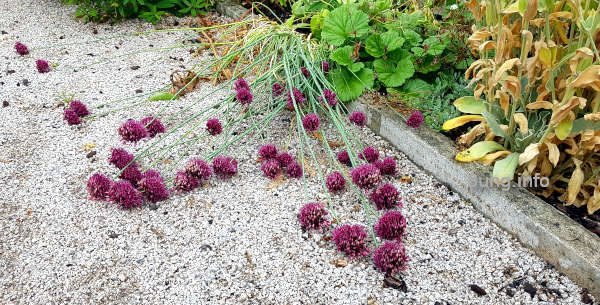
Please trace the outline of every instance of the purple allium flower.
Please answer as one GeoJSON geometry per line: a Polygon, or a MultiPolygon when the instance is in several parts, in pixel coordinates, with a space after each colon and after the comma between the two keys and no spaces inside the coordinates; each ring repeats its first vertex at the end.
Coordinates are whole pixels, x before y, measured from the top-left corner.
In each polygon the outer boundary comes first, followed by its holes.
{"type": "Polygon", "coordinates": [[[212,162],[213,170],[215,174],[222,178],[229,178],[237,173],[237,169],[238,163],[234,158],[227,156],[216,156],[212,162]]]}
{"type": "Polygon", "coordinates": [[[289,163],[286,168],[287,175],[292,178],[301,178],[303,174],[303,170],[301,165],[298,162],[294,161],[290,163],[289,163]]]}
{"type": "Polygon", "coordinates": [[[212,118],[208,120],[206,124],[206,129],[210,135],[214,136],[218,135],[222,132],[223,128],[218,118],[212,118]]]}
{"type": "Polygon", "coordinates": [[[272,91],[273,97],[277,97],[284,93],[284,87],[279,83],[274,83],[272,86],[272,91]]]}
{"type": "Polygon", "coordinates": [[[68,125],[78,125],[82,122],[80,118],[74,110],[68,108],[64,110],[64,112],[63,117],[66,122],[67,120],[68,125]]]}
{"type": "Polygon", "coordinates": [[[395,175],[397,165],[395,160],[391,157],[387,157],[382,160],[379,160],[375,162],[375,164],[379,169],[382,175],[395,175]]]}
{"type": "Polygon", "coordinates": [[[46,73],[51,71],[50,65],[49,65],[48,61],[40,59],[39,59],[37,60],[36,61],[36,67],[38,72],[41,73],[46,73]]]}
{"type": "Polygon", "coordinates": [[[322,61],[321,64],[322,71],[325,73],[328,73],[330,69],[330,65],[328,61],[322,61]]]}
{"type": "Polygon", "coordinates": [[[401,207],[401,199],[398,191],[395,186],[389,183],[387,183],[374,190],[370,195],[370,199],[375,203],[377,210],[387,209],[391,209],[397,207],[401,207]]]}
{"type": "Polygon", "coordinates": [[[137,186],[138,182],[142,179],[143,175],[139,168],[137,164],[134,163],[124,168],[121,173],[119,177],[120,178],[126,180],[130,182],[135,186],[137,186]]]}
{"type": "Polygon", "coordinates": [[[144,195],[147,200],[154,203],[165,200],[169,198],[169,192],[165,184],[163,179],[157,171],[153,170],[150,170],[145,172],[142,178],[139,182],[139,187],[142,191],[144,195]]]}
{"type": "Polygon", "coordinates": [[[17,41],[14,46],[15,49],[18,54],[22,56],[29,54],[29,52],[28,47],[24,44],[20,42],[17,41]]]}
{"type": "Polygon", "coordinates": [[[409,259],[406,253],[406,251],[402,243],[398,242],[386,241],[384,244],[374,251],[373,259],[374,263],[378,270],[379,270],[387,275],[393,275],[398,273],[407,269],[407,264],[409,259]]]}
{"type": "Polygon", "coordinates": [[[299,212],[298,217],[301,227],[304,231],[311,230],[319,230],[327,227],[331,224],[328,218],[328,212],[325,208],[323,204],[319,203],[307,203],[301,208],[299,212]]]}
{"type": "Polygon", "coordinates": [[[249,105],[253,100],[253,96],[249,89],[243,88],[239,90],[238,90],[236,94],[236,99],[243,105],[249,105]]]}
{"type": "Polygon", "coordinates": [[[118,131],[124,141],[133,142],[137,142],[144,138],[148,136],[148,133],[144,125],[144,124],[132,119],[129,119],[119,127],[118,131]]]}
{"type": "Polygon", "coordinates": [[[345,165],[350,166],[352,165],[351,162],[348,152],[345,150],[344,150],[337,153],[337,160],[341,163],[345,165]]]}
{"type": "Polygon", "coordinates": [[[259,158],[263,160],[273,159],[277,157],[278,152],[276,146],[273,144],[265,144],[260,147],[258,151],[259,158]]]}
{"type": "Polygon", "coordinates": [[[145,178],[158,177],[162,179],[162,176],[159,171],[158,171],[154,169],[148,169],[143,173],[142,178],[143,179],[145,178]]]}
{"type": "Polygon", "coordinates": [[[108,199],[109,195],[110,187],[111,189],[112,182],[109,178],[104,175],[100,173],[96,173],[89,177],[87,184],[87,191],[89,195],[90,199],[97,200],[104,200],[108,199]]]}
{"type": "Polygon", "coordinates": [[[418,111],[413,111],[409,117],[406,122],[407,125],[413,128],[418,128],[424,122],[424,118],[423,114],[420,111],[416,110],[418,111]]]}
{"type": "Polygon", "coordinates": [[[379,151],[373,147],[371,146],[369,146],[365,148],[361,154],[359,154],[359,158],[364,160],[370,163],[373,163],[379,159],[379,151]]]}
{"type": "Polygon", "coordinates": [[[359,111],[355,111],[351,113],[349,117],[350,122],[358,126],[363,127],[366,125],[367,119],[366,115],[362,112],[359,111]]]}
{"type": "Polygon", "coordinates": [[[200,181],[195,177],[189,174],[184,171],[178,171],[175,176],[174,181],[174,188],[178,191],[183,192],[187,192],[191,191],[196,188],[200,185],[200,181]]]}
{"type": "Polygon", "coordinates": [[[315,131],[319,128],[320,124],[320,120],[317,114],[313,113],[308,113],[310,114],[306,114],[302,120],[302,123],[305,130],[311,132],[315,131]]]}
{"type": "Polygon", "coordinates": [[[375,165],[371,164],[365,164],[354,168],[351,172],[352,179],[354,183],[359,187],[363,189],[370,189],[375,187],[381,180],[380,171],[375,165]]]}
{"type": "Polygon", "coordinates": [[[293,110],[295,109],[294,105],[300,105],[304,103],[305,99],[304,95],[303,94],[300,90],[296,88],[292,88],[292,92],[288,94],[287,102],[286,106],[289,110],[293,110]]]}
{"type": "Polygon", "coordinates": [[[279,163],[276,159],[271,159],[262,163],[261,168],[261,169],[265,176],[269,178],[269,179],[273,179],[280,175],[281,171],[281,167],[279,163]]]}
{"type": "Polygon", "coordinates": [[[149,117],[144,117],[140,122],[146,129],[150,137],[154,137],[158,134],[160,133],[164,133],[166,129],[162,122],[157,118],[151,117],[153,116],[147,116],[149,117]]]}
{"type": "Polygon", "coordinates": [[[289,164],[293,162],[295,162],[295,160],[293,156],[287,152],[282,152],[277,155],[277,159],[281,167],[285,167],[289,164]]]}
{"type": "Polygon", "coordinates": [[[365,256],[369,254],[369,250],[367,246],[367,232],[363,225],[353,225],[345,224],[335,228],[332,234],[332,238],[337,247],[338,251],[342,252],[350,258],[355,258],[365,256]]]}
{"type": "Polygon", "coordinates": [[[336,94],[331,90],[329,89],[324,89],[323,92],[324,97],[330,107],[333,107],[337,105],[338,101],[336,94]]]}
{"type": "Polygon", "coordinates": [[[185,172],[201,181],[205,181],[209,179],[212,174],[212,170],[208,163],[202,159],[196,158],[191,158],[187,163],[185,168],[185,172]]]}
{"type": "Polygon", "coordinates": [[[327,176],[326,181],[326,186],[330,192],[335,193],[341,191],[345,188],[346,181],[342,174],[340,172],[336,171],[327,176]]]}
{"type": "Polygon", "coordinates": [[[304,76],[308,78],[309,76],[310,78],[310,73],[308,69],[307,68],[303,66],[302,68],[301,66],[301,72],[304,76]]]}
{"type": "Polygon", "coordinates": [[[90,114],[90,113],[86,105],[80,101],[78,100],[72,100],[69,105],[69,109],[73,110],[79,117],[84,117],[90,114]]]}
{"type": "Polygon", "coordinates": [[[125,168],[128,165],[134,160],[134,155],[130,153],[126,150],[122,148],[112,148],[111,152],[111,156],[109,157],[108,162],[118,168],[121,169],[125,168]]]}
{"type": "Polygon", "coordinates": [[[391,210],[383,214],[375,225],[374,230],[377,236],[383,239],[388,240],[401,240],[401,239],[405,233],[407,223],[405,218],[400,211],[391,210]]]}
{"type": "Polygon", "coordinates": [[[250,90],[249,84],[247,82],[244,78],[238,78],[234,83],[234,89],[237,91],[239,91],[243,89],[250,90]]]}
{"type": "Polygon", "coordinates": [[[143,200],[142,195],[130,182],[126,180],[121,180],[123,181],[114,182],[111,187],[109,194],[110,200],[122,208],[128,209],[141,206],[143,200]]]}

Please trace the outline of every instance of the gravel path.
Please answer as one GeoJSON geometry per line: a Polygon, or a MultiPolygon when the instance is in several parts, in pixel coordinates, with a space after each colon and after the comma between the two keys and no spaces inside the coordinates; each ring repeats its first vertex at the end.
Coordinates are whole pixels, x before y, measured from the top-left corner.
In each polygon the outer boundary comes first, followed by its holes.
{"type": "MultiPolygon", "coordinates": [[[[84,183],[90,174],[97,171],[111,172],[106,160],[110,147],[120,145],[115,127],[126,118],[152,114],[153,105],[112,114],[73,129],[62,122],[62,109],[56,106],[62,95],[74,94],[92,106],[128,96],[140,97],[167,84],[169,74],[175,69],[193,64],[186,48],[126,55],[137,50],[169,47],[186,39],[183,33],[159,33],[141,36],[113,36],[149,29],[148,25],[136,22],[108,25],[81,24],[73,19],[73,8],[63,7],[58,0],[2,0],[0,4],[0,103],[0,186],[0,304],[440,304],[581,304],[581,289],[478,213],[471,206],[421,170],[379,138],[365,130],[364,139],[399,160],[401,175],[412,175],[412,183],[395,182],[404,198],[409,227],[406,243],[411,260],[410,269],[405,277],[408,287],[407,293],[382,286],[383,277],[368,260],[351,261],[346,267],[336,267],[331,261],[342,257],[319,235],[302,234],[296,219],[296,211],[305,200],[299,181],[289,181],[273,189],[257,168],[253,155],[259,143],[257,139],[243,141],[232,153],[240,162],[240,173],[230,181],[218,183],[185,196],[177,196],[153,210],[147,207],[130,211],[122,211],[106,204],[87,200],[84,183]],[[37,57],[59,64],[51,74],[37,74],[33,63],[37,57]],[[30,56],[18,57],[12,46],[17,39],[34,49],[30,56]],[[471,284],[486,290],[487,295],[481,296],[472,291],[471,284]],[[91,157],[84,147],[94,142],[96,155],[91,157]],[[95,43],[82,42],[105,37],[114,38],[95,43]],[[117,58],[98,65],[104,58],[117,58]]],[[[362,216],[356,211],[351,196],[337,198],[344,221],[360,221],[362,216]]],[[[172,113],[182,106],[206,107],[193,99],[211,88],[205,86],[173,105],[172,113]]],[[[285,139],[284,133],[273,132],[263,141],[285,139]]],[[[319,184],[311,182],[311,196],[319,196],[319,184]]],[[[275,122],[278,128],[288,124],[283,117],[275,122]]],[[[218,100],[222,95],[215,94],[210,101],[218,100]]]]}

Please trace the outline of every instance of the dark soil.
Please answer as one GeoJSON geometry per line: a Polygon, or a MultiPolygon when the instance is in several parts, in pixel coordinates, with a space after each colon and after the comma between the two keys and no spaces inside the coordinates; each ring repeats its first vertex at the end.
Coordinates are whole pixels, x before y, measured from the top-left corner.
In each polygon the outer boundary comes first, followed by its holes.
{"type": "Polygon", "coordinates": [[[556,198],[552,197],[550,198],[542,198],[557,209],[565,214],[582,225],[590,231],[600,237],[600,215],[597,213],[590,215],[588,215],[585,207],[578,208],[574,206],[567,206],[556,198]]]}

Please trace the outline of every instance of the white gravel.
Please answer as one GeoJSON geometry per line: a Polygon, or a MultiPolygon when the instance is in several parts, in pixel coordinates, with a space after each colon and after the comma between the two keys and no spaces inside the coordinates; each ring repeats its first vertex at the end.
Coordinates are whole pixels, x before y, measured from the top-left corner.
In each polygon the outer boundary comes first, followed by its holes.
{"type": "MultiPolygon", "coordinates": [[[[192,64],[187,48],[127,55],[140,49],[169,47],[186,39],[185,33],[164,33],[140,36],[128,35],[95,43],[88,41],[151,28],[146,23],[128,22],[113,26],[105,24],[82,24],[73,19],[73,8],[62,6],[58,0],[2,0],[0,7],[0,102],[9,102],[0,111],[0,304],[440,304],[581,304],[581,289],[477,212],[471,206],[418,168],[384,141],[365,130],[364,139],[398,159],[402,175],[413,175],[412,184],[396,182],[404,199],[409,228],[406,244],[411,259],[410,268],[405,277],[409,292],[382,287],[383,276],[375,270],[368,259],[352,261],[344,268],[330,263],[341,256],[319,235],[302,234],[296,219],[296,211],[306,199],[319,195],[320,185],[311,181],[309,194],[303,194],[300,181],[289,181],[275,188],[260,173],[253,157],[259,143],[271,140],[281,144],[285,142],[285,117],[277,120],[275,131],[264,140],[245,140],[231,153],[240,160],[240,173],[230,181],[220,182],[185,196],[178,196],[152,209],[147,207],[125,212],[107,204],[87,200],[84,186],[87,176],[96,171],[114,172],[106,162],[110,147],[120,145],[115,127],[126,118],[153,114],[153,105],[115,113],[73,129],[62,121],[62,109],[55,106],[62,95],[73,94],[92,106],[128,96],[140,96],[167,84],[170,71],[192,64]],[[59,65],[50,74],[37,74],[34,65],[35,58],[44,58],[59,65]],[[18,39],[33,48],[31,56],[21,57],[14,53],[13,44],[18,39]],[[95,143],[96,156],[88,159],[83,148],[88,143],[95,143]],[[479,296],[469,288],[472,283],[486,290],[487,295],[479,296]],[[110,62],[84,67],[104,58],[117,58],[110,62]],[[536,291],[533,297],[524,290],[531,285],[536,291]]],[[[355,199],[348,195],[337,199],[341,216],[345,221],[361,221],[362,213],[354,211],[355,199]]],[[[170,112],[194,103],[196,97],[211,88],[205,87],[173,104],[170,112]]],[[[210,98],[213,102],[223,95],[218,94],[210,98]]],[[[195,110],[207,106],[196,103],[195,110]]]]}

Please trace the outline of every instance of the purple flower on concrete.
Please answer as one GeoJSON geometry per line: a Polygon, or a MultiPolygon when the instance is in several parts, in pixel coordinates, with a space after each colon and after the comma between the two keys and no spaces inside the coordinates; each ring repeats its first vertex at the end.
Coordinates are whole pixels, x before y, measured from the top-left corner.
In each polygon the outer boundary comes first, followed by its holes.
{"type": "Polygon", "coordinates": [[[212,118],[208,120],[206,124],[206,130],[207,130],[209,134],[214,136],[219,135],[222,131],[223,129],[220,121],[216,118],[212,118]]]}
{"type": "Polygon", "coordinates": [[[73,110],[79,117],[84,117],[90,114],[90,113],[86,105],[80,101],[78,100],[72,100],[69,105],[69,109],[73,110]]]}
{"type": "Polygon", "coordinates": [[[340,172],[336,171],[327,176],[326,181],[326,186],[330,192],[334,193],[342,191],[345,187],[346,181],[344,177],[340,172]]]}
{"type": "Polygon", "coordinates": [[[352,165],[349,154],[348,153],[346,150],[344,150],[337,153],[337,160],[341,163],[345,165],[350,166],[352,165]]]}
{"type": "Polygon", "coordinates": [[[118,131],[120,135],[124,141],[133,142],[137,142],[144,138],[148,136],[148,133],[145,127],[142,123],[132,119],[129,119],[119,127],[118,131]]]}
{"type": "Polygon", "coordinates": [[[68,125],[78,125],[82,122],[80,118],[74,110],[66,108],[64,111],[63,117],[66,122],[67,120],[68,125]]]}
{"type": "Polygon", "coordinates": [[[352,169],[351,174],[353,182],[359,187],[363,189],[370,189],[375,187],[381,180],[380,171],[375,165],[371,164],[364,164],[352,169]]]}
{"type": "Polygon", "coordinates": [[[320,120],[317,114],[313,113],[308,113],[310,114],[306,114],[302,120],[302,123],[305,130],[311,132],[315,131],[319,128],[320,124],[320,120]]]}
{"type": "Polygon", "coordinates": [[[36,61],[36,67],[38,72],[41,73],[46,73],[51,71],[50,65],[49,65],[48,61],[40,59],[39,59],[37,60],[36,61]]]}
{"type": "Polygon", "coordinates": [[[163,179],[157,171],[152,170],[152,172],[148,173],[150,170],[143,174],[142,178],[139,182],[139,188],[142,190],[143,194],[147,200],[154,203],[165,200],[169,198],[169,192],[165,184],[163,179]]]}
{"type": "Polygon", "coordinates": [[[302,167],[298,162],[294,161],[290,163],[289,163],[286,168],[287,175],[292,178],[298,178],[302,177],[303,173],[303,171],[302,167]]]}
{"type": "Polygon", "coordinates": [[[118,168],[121,169],[125,168],[130,163],[134,160],[134,155],[130,153],[126,150],[122,148],[112,148],[111,152],[111,156],[109,157],[108,162],[118,168]]]}
{"type": "Polygon", "coordinates": [[[383,245],[376,249],[374,253],[373,258],[374,263],[378,270],[379,270],[387,275],[394,275],[407,269],[409,259],[406,253],[406,251],[402,243],[398,242],[386,241],[383,245]]]}
{"type": "Polygon", "coordinates": [[[365,126],[367,122],[367,118],[365,114],[363,112],[357,111],[353,111],[349,116],[349,121],[354,124],[358,126],[363,127],[365,126]]]}
{"type": "Polygon", "coordinates": [[[249,91],[250,89],[249,85],[246,80],[242,78],[238,78],[234,83],[234,89],[237,91],[241,91],[239,90],[245,89],[249,91]]]}
{"type": "Polygon", "coordinates": [[[350,258],[355,258],[365,256],[369,254],[369,250],[367,246],[367,232],[363,225],[353,225],[345,224],[335,228],[332,234],[332,238],[337,247],[338,251],[342,252],[350,258]]]}
{"type": "Polygon", "coordinates": [[[364,160],[370,163],[373,163],[379,159],[379,151],[373,147],[371,146],[369,146],[365,148],[361,154],[359,154],[359,158],[364,160]]]}
{"type": "Polygon", "coordinates": [[[137,186],[137,185],[140,179],[141,180],[143,175],[139,168],[137,164],[134,163],[124,168],[119,176],[119,178],[126,180],[130,182],[135,186],[137,186]]]}
{"type": "Polygon", "coordinates": [[[309,76],[310,78],[310,73],[308,69],[305,67],[301,67],[301,72],[304,76],[308,78],[309,76]]]}
{"type": "Polygon", "coordinates": [[[281,167],[285,167],[289,164],[293,162],[295,162],[295,160],[293,156],[287,152],[282,152],[277,155],[277,160],[279,163],[281,167]]]}
{"type": "Polygon", "coordinates": [[[379,160],[375,162],[375,164],[379,169],[382,175],[395,175],[397,166],[396,161],[391,157],[387,157],[382,160],[379,160]]]}
{"type": "Polygon", "coordinates": [[[413,111],[409,117],[406,122],[407,125],[413,128],[417,128],[421,126],[421,125],[424,121],[424,117],[422,113],[421,112],[417,110],[418,111],[413,111]]]}
{"type": "Polygon", "coordinates": [[[281,171],[281,167],[279,163],[276,159],[271,159],[262,163],[261,168],[261,169],[265,176],[269,178],[269,179],[273,179],[280,175],[281,171]]]}
{"type": "Polygon", "coordinates": [[[278,97],[282,94],[284,93],[284,87],[279,83],[274,83],[272,86],[272,91],[273,97],[278,97]]]}
{"type": "Polygon", "coordinates": [[[338,101],[336,94],[331,90],[329,89],[324,89],[323,92],[324,97],[330,107],[333,107],[337,105],[338,101]]]}
{"type": "Polygon", "coordinates": [[[304,103],[305,99],[304,95],[302,93],[299,89],[295,88],[293,88],[291,93],[288,93],[287,103],[286,106],[289,110],[293,110],[295,109],[294,105],[298,106],[304,103]]]}
{"type": "Polygon", "coordinates": [[[238,164],[236,160],[231,157],[227,156],[216,156],[212,162],[213,170],[215,174],[222,178],[229,178],[237,173],[237,168],[238,164]]]}
{"type": "Polygon", "coordinates": [[[29,52],[28,47],[24,44],[20,42],[16,42],[14,46],[15,49],[18,54],[22,56],[29,54],[29,52]]]}
{"type": "Polygon", "coordinates": [[[129,181],[124,180],[113,183],[109,192],[109,196],[111,201],[116,204],[121,208],[128,209],[141,206],[143,200],[142,195],[129,181]]]}
{"type": "Polygon", "coordinates": [[[166,129],[162,122],[157,118],[151,117],[153,116],[150,116],[143,118],[140,122],[146,129],[150,137],[154,137],[158,134],[160,133],[164,133],[166,129]]]}
{"type": "Polygon", "coordinates": [[[107,200],[109,197],[109,193],[112,183],[110,179],[104,175],[100,173],[95,173],[88,179],[87,186],[87,191],[90,199],[97,200],[107,200]]]}
{"type": "Polygon", "coordinates": [[[370,194],[370,198],[376,206],[377,210],[388,209],[392,209],[397,207],[401,207],[401,199],[398,191],[395,186],[389,183],[386,183],[375,190],[370,194]]]}
{"type": "Polygon", "coordinates": [[[273,144],[265,144],[260,147],[258,151],[259,159],[264,160],[272,159],[276,158],[278,153],[277,150],[276,146],[273,144]]]}
{"type": "Polygon", "coordinates": [[[382,239],[389,240],[396,240],[400,241],[405,233],[407,223],[405,218],[401,212],[395,210],[391,210],[383,214],[375,225],[374,228],[376,235],[382,239]]]}
{"type": "Polygon", "coordinates": [[[301,208],[299,212],[298,217],[301,227],[304,231],[311,230],[320,230],[329,226],[330,222],[328,219],[328,212],[325,208],[323,204],[319,203],[307,203],[301,208]]]}
{"type": "Polygon", "coordinates": [[[249,105],[253,100],[253,96],[249,89],[243,88],[239,90],[238,90],[236,94],[236,99],[243,105],[249,105]]]}
{"type": "Polygon", "coordinates": [[[198,179],[184,171],[178,171],[175,176],[174,181],[174,187],[177,191],[184,192],[188,192],[193,190],[199,186],[200,185],[200,181],[198,179]]]}
{"type": "Polygon", "coordinates": [[[202,159],[196,158],[191,158],[187,163],[185,168],[185,172],[190,175],[200,180],[201,181],[205,181],[209,179],[212,174],[212,170],[208,163],[202,159]]]}
{"type": "Polygon", "coordinates": [[[322,61],[321,64],[322,71],[325,73],[328,73],[330,69],[330,65],[328,61],[322,61]]]}

